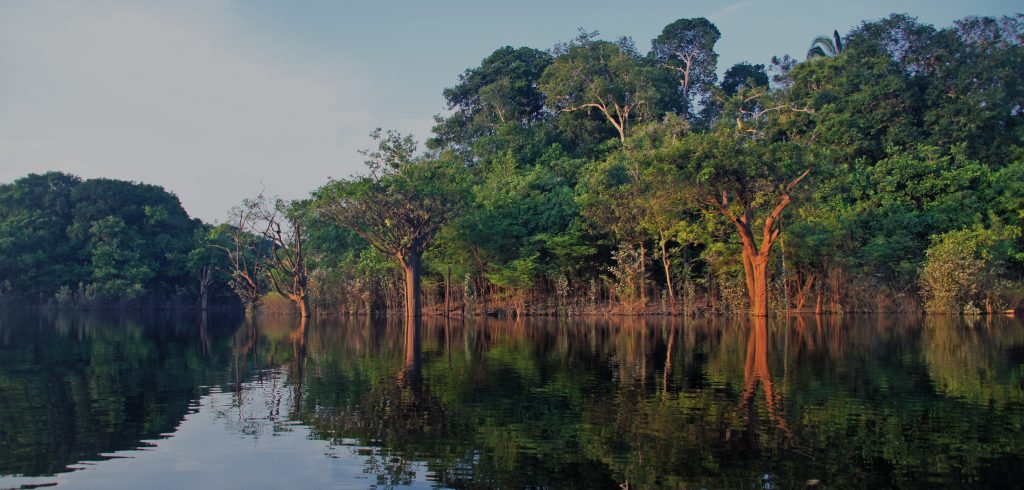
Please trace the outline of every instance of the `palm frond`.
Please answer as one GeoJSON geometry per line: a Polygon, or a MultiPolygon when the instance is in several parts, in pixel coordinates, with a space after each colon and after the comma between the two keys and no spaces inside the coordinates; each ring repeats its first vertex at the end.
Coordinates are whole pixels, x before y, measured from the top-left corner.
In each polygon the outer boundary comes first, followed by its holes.
{"type": "Polygon", "coordinates": [[[822,47],[818,45],[813,45],[808,51],[806,57],[809,60],[817,58],[824,58],[829,56],[822,47]]]}
{"type": "Polygon", "coordinates": [[[842,49],[842,43],[837,31],[834,31],[833,36],[822,35],[815,38],[812,42],[811,47],[807,53],[807,59],[811,59],[823,57],[832,57],[839,53],[842,49]]]}

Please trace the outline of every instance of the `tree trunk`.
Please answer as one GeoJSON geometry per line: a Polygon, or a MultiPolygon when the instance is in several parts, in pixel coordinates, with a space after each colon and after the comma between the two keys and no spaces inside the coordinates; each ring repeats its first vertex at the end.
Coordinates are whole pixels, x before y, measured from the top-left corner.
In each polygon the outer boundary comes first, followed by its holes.
{"type": "Polygon", "coordinates": [[[208,310],[208,302],[209,298],[208,285],[205,281],[200,281],[200,311],[205,312],[208,310]]]}
{"type": "Polygon", "coordinates": [[[784,311],[788,312],[790,308],[789,291],[789,283],[787,279],[787,275],[784,240],[782,233],[783,224],[782,215],[780,215],[778,219],[778,227],[780,231],[779,237],[780,257],[783,293],[783,305],[784,311]]]}
{"type": "Polygon", "coordinates": [[[445,283],[445,312],[444,316],[449,318],[451,309],[451,269],[450,264],[447,268],[445,283]]]}
{"type": "Polygon", "coordinates": [[[754,222],[754,208],[747,204],[741,215],[729,210],[730,200],[727,192],[723,190],[720,197],[714,197],[713,203],[721,214],[735,224],[741,243],[745,276],[750,302],[751,314],[756,317],[767,317],[767,266],[772,246],[779,237],[782,230],[780,222],[784,210],[792,201],[788,192],[810,173],[810,167],[798,177],[786,185],[785,190],[778,200],[775,206],[765,219],[760,244],[758,245],[751,227],[754,222]]]}
{"type": "Polygon", "coordinates": [[[647,303],[646,264],[646,250],[644,242],[642,240],[639,245],[640,251],[640,288],[641,304],[642,308],[646,308],[647,303]]]}
{"type": "Polygon", "coordinates": [[[411,318],[419,318],[422,314],[422,305],[420,296],[421,280],[420,262],[421,256],[418,254],[410,253],[399,257],[404,270],[405,296],[405,316],[411,318]]]}
{"type": "Polygon", "coordinates": [[[486,285],[484,277],[482,273],[480,273],[478,281],[479,285],[478,289],[479,297],[479,301],[482,306],[481,314],[486,317],[488,313],[488,297],[486,289],[486,285]]]}
{"type": "Polygon", "coordinates": [[[670,271],[669,260],[666,252],[666,241],[661,239],[661,249],[666,278],[666,280],[670,302],[671,313],[674,317],[677,313],[675,294],[670,271]]]}
{"type": "Polygon", "coordinates": [[[296,300],[297,305],[299,308],[300,318],[306,319],[310,317],[310,309],[308,297],[304,294],[298,296],[296,300]]]}
{"type": "Polygon", "coordinates": [[[752,302],[751,303],[751,310],[753,315],[759,317],[766,317],[768,313],[767,280],[767,269],[768,261],[766,256],[756,256],[752,262],[754,275],[754,289],[751,293],[752,302]]]}
{"type": "Polygon", "coordinates": [[[198,276],[199,281],[200,311],[204,312],[208,311],[209,287],[212,282],[212,275],[213,269],[210,267],[203,267],[198,276]]]}
{"type": "Polygon", "coordinates": [[[751,314],[756,317],[764,317],[768,315],[767,280],[768,253],[762,254],[744,242],[742,252],[745,269],[745,276],[750,307],[751,314]]]}

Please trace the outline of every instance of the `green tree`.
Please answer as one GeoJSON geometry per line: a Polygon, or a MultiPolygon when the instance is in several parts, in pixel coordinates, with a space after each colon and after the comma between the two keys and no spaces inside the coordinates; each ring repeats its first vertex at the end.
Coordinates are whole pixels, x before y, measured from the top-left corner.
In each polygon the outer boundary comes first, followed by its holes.
{"type": "Polygon", "coordinates": [[[30,175],[9,184],[0,185],[0,251],[5,259],[0,266],[0,289],[7,289],[6,294],[37,304],[44,303],[60,291],[66,297],[79,288],[83,292],[91,286],[93,291],[102,291],[105,300],[172,298],[190,289],[191,278],[184,264],[192,245],[192,235],[199,222],[188,217],[176,196],[157,186],[109,179],[83,180],[68,174],[52,172],[41,175],[30,175]],[[135,271],[118,270],[122,265],[135,271]]]}
{"type": "Polygon", "coordinates": [[[1013,248],[1013,241],[1021,236],[1021,228],[1013,226],[1000,226],[988,229],[977,226],[973,228],[953,231],[933,236],[933,242],[926,252],[927,258],[921,273],[921,285],[927,311],[931,313],[980,313],[982,308],[988,313],[1007,307],[1000,295],[1009,287],[1004,280],[1007,262],[1017,253],[1013,248]]]}
{"type": "Polygon", "coordinates": [[[742,91],[732,102],[731,112],[737,113],[736,125],[724,122],[712,131],[691,134],[665,149],[662,157],[674,163],[681,172],[687,194],[697,206],[706,212],[720,215],[732,224],[740,242],[746,286],[752,315],[765,316],[768,311],[767,272],[771,252],[781,233],[780,220],[783,212],[793,201],[793,191],[810,173],[813,162],[810,149],[801,144],[798,134],[789,134],[784,139],[779,132],[781,128],[803,118],[806,114],[791,107],[783,94],[767,94],[761,91],[757,97],[742,91]]]}
{"type": "Polygon", "coordinates": [[[679,95],[682,101],[682,113],[693,121],[695,109],[709,100],[717,78],[717,67],[718,55],[713,48],[721,36],[716,26],[705,18],[693,18],[691,19],[680,19],[666,26],[652,42],[651,55],[655,61],[675,74],[679,84],[679,95]]]}
{"type": "Polygon", "coordinates": [[[630,41],[624,40],[617,43],[595,40],[585,37],[575,42],[569,43],[542,75],[539,86],[547,98],[547,104],[555,110],[565,112],[596,109],[616,129],[620,142],[625,143],[630,124],[647,119],[654,119],[663,111],[668,99],[670,81],[667,74],[638,54],[630,41]]]}
{"type": "Polygon", "coordinates": [[[213,227],[206,225],[197,227],[194,236],[194,247],[187,255],[187,267],[194,275],[198,291],[199,309],[204,312],[208,310],[211,289],[216,279],[226,265],[226,256],[221,252],[228,244],[223,241],[225,237],[216,233],[213,227]]]}
{"type": "Polygon", "coordinates": [[[433,138],[427,142],[429,148],[458,147],[469,147],[476,139],[493,133],[499,125],[512,122],[524,124],[543,118],[544,97],[536,85],[545,68],[551,63],[552,56],[545,52],[528,47],[514,48],[506,46],[496,50],[481,62],[480,66],[468,69],[459,76],[459,82],[456,86],[445,89],[443,93],[451,114],[444,118],[437,117],[433,138]]]}
{"type": "Polygon", "coordinates": [[[100,299],[123,299],[132,300],[140,298],[147,293],[146,284],[156,274],[138,252],[140,239],[129,231],[119,217],[109,216],[93,223],[89,230],[91,249],[92,280],[90,284],[90,292],[100,299]]]}
{"type": "Polygon", "coordinates": [[[395,257],[403,268],[405,285],[405,316],[418,317],[422,314],[421,293],[421,259],[434,237],[442,227],[456,215],[464,199],[465,180],[461,166],[450,157],[435,157],[416,154],[416,144],[411,136],[403,136],[391,131],[383,134],[377,131],[372,135],[379,143],[377,151],[366,152],[369,175],[342,180],[334,180],[316,191],[317,206],[322,213],[342,226],[349,228],[383,253],[395,257]]]}
{"type": "Polygon", "coordinates": [[[760,64],[753,65],[747,62],[740,62],[729,68],[724,74],[720,87],[727,96],[735,96],[741,87],[754,88],[767,87],[769,84],[769,79],[764,65],[760,64]]]}

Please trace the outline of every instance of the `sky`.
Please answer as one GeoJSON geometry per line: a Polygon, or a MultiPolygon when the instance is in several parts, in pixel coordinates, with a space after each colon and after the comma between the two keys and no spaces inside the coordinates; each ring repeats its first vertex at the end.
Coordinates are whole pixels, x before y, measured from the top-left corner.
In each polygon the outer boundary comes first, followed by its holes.
{"type": "Polygon", "coordinates": [[[737,62],[767,63],[772,55],[790,54],[801,60],[814,37],[838,29],[842,34],[864,21],[901,11],[941,28],[966,15],[1010,15],[1024,10],[1018,1],[958,0],[829,2],[749,0],[733,1],[487,1],[483,0],[305,1],[251,0],[144,1],[0,0],[0,184],[29,174],[57,170],[87,178],[108,177],[158,184],[178,195],[189,214],[210,222],[224,221],[231,206],[262,191],[288,199],[303,197],[329,179],[360,173],[363,166],[358,150],[371,146],[369,132],[378,127],[412,133],[421,140],[428,137],[434,116],[446,110],[441,91],[499,46],[546,48],[575,37],[578,28],[599,31],[604,39],[630,35],[644,51],[665,25],[683,17],[707,17],[721,30],[719,72],[737,62]]]}

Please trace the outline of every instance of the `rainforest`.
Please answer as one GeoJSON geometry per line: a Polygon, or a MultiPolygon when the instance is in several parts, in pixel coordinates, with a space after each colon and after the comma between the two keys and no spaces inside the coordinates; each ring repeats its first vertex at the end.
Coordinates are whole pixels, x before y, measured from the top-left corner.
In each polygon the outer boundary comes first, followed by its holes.
{"type": "Polygon", "coordinates": [[[242,308],[300,315],[525,315],[648,314],[693,316],[801,311],[829,314],[861,312],[921,312],[975,315],[1014,311],[1024,302],[1024,44],[1024,17],[968,17],[940,29],[896,14],[814,40],[806,56],[776,55],[768,65],[740,62],[720,72],[715,46],[722,34],[707,18],[683,18],[668,24],[647,48],[629,38],[607,39],[587,30],[550,49],[500,47],[442,91],[447,105],[425,142],[395,131],[372,131],[362,173],[327,181],[300,200],[251,195],[214,224],[188,217],[174,193],[155,185],[53,172],[28,175],[0,186],[0,304],[5,308],[242,308]]]}

